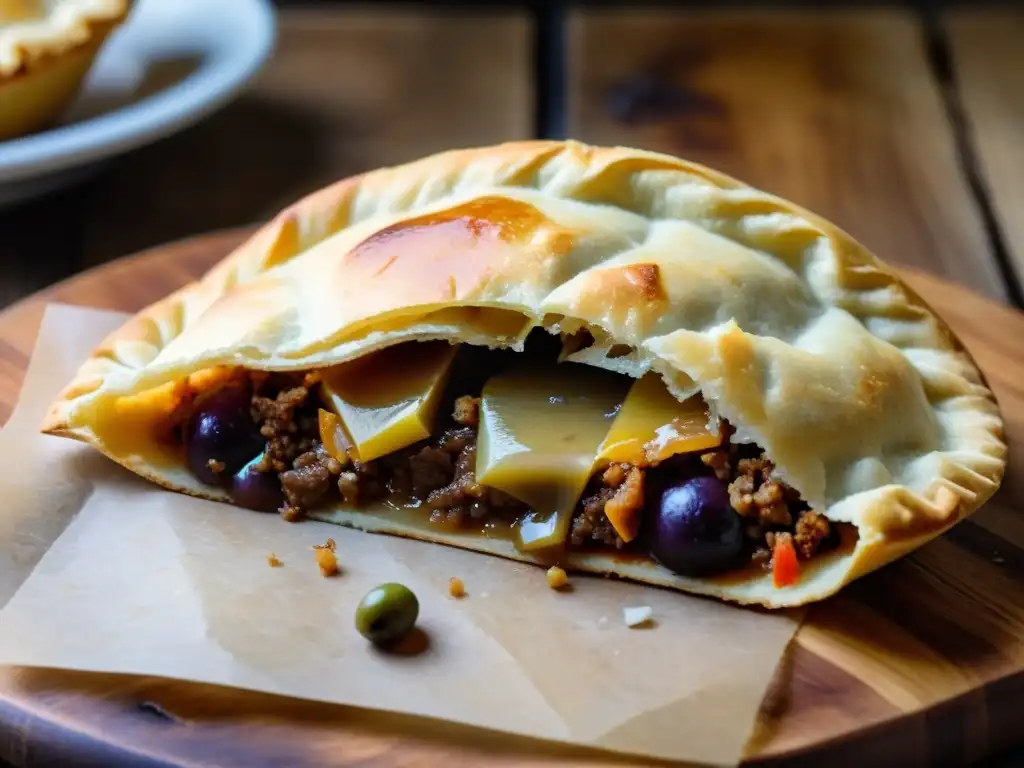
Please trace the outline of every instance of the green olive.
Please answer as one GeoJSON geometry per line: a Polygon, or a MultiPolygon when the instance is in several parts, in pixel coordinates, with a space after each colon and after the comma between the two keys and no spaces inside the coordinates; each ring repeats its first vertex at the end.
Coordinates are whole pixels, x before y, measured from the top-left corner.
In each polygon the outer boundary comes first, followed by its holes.
{"type": "Polygon", "coordinates": [[[410,631],[417,620],[419,609],[418,601],[414,593],[402,584],[394,583],[385,583],[371,590],[362,598],[355,612],[355,625],[358,632],[373,643],[387,643],[398,639],[410,631]]]}

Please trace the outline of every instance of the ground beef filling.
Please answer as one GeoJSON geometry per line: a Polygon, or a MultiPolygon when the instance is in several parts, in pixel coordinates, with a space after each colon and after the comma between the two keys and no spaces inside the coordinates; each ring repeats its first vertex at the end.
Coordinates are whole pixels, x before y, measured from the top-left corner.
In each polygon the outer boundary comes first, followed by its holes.
{"type": "MultiPolygon", "coordinates": [[[[447,530],[483,529],[492,519],[509,525],[529,510],[526,506],[507,494],[477,483],[475,472],[480,399],[469,394],[450,399],[437,436],[402,451],[367,463],[330,456],[319,442],[315,375],[255,380],[250,412],[267,444],[257,469],[278,473],[285,501],[280,513],[288,520],[300,520],[305,511],[339,497],[347,504],[358,508],[379,500],[424,508],[432,524],[447,530]]],[[[835,540],[836,532],[824,515],[808,508],[795,491],[773,477],[773,464],[754,446],[727,443],[723,447],[692,458],[685,465],[667,464],[655,468],[619,463],[610,465],[590,481],[573,516],[568,545],[573,548],[643,548],[642,541],[625,543],[609,521],[609,512],[618,519],[637,515],[649,500],[650,488],[697,474],[713,474],[728,484],[731,507],[743,518],[752,561],[768,563],[777,536],[789,536],[801,558],[810,558],[835,540]]],[[[726,424],[724,437],[728,438],[732,430],[726,424]]]]}
{"type": "Polygon", "coordinates": [[[826,543],[832,543],[835,534],[827,519],[821,514],[808,508],[795,490],[772,478],[773,464],[763,453],[756,456],[744,456],[747,446],[730,444],[722,449],[703,454],[700,460],[720,479],[729,483],[730,504],[737,513],[747,521],[746,536],[755,546],[751,557],[756,561],[769,561],[777,534],[791,536],[798,554],[808,560],[826,543]]]}
{"type": "Polygon", "coordinates": [[[317,382],[315,375],[308,375],[299,383],[281,387],[273,397],[262,394],[258,385],[251,401],[251,413],[266,441],[265,452],[255,468],[262,472],[278,472],[286,502],[281,509],[282,516],[290,520],[301,519],[305,510],[316,505],[327,496],[333,480],[344,468],[341,462],[326,453],[319,441],[318,425],[314,400],[311,390],[317,382]]]}
{"type": "Polygon", "coordinates": [[[641,509],[645,502],[644,470],[629,464],[617,463],[610,466],[598,476],[597,482],[592,481],[573,520],[570,539],[570,544],[575,547],[583,547],[589,542],[596,542],[621,549],[626,545],[609,521],[608,512],[618,508],[624,512],[641,509]]]}

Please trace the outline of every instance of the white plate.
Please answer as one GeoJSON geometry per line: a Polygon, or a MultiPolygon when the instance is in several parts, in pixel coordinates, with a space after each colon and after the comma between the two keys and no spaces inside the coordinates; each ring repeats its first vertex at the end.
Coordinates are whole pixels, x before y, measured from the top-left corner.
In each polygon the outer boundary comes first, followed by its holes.
{"type": "Polygon", "coordinates": [[[0,207],[76,182],[95,169],[100,161],[154,141],[193,124],[227,102],[256,74],[271,52],[275,36],[275,14],[268,0],[139,0],[126,23],[109,38],[74,103],[58,127],[26,137],[0,142],[0,207]]]}

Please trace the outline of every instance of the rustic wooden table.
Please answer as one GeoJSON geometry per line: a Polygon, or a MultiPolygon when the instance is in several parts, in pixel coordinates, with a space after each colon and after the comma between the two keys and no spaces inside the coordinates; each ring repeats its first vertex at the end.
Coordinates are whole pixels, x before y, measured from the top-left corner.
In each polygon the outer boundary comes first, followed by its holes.
{"type": "MultiPolygon", "coordinates": [[[[848,229],[885,258],[970,288],[996,302],[1021,308],[1024,225],[1013,206],[1024,194],[1024,10],[959,9],[926,19],[906,10],[822,11],[671,11],[573,10],[565,21],[565,87],[537,86],[535,33],[525,12],[442,13],[404,8],[398,10],[286,10],[281,15],[278,51],[249,93],[196,128],[127,156],[90,183],[0,214],[0,302],[6,305],[71,274],[183,236],[261,221],[301,194],[342,176],[445,148],[533,136],[539,122],[589,142],[639,145],[702,161],[813,208],[848,229]]],[[[47,293],[51,297],[119,308],[189,278],[233,240],[228,234],[197,249],[173,248],[143,270],[119,263],[47,293]]],[[[1023,325],[1018,316],[924,278],[917,278],[979,343],[982,366],[1020,352],[1023,325]]],[[[863,719],[861,707],[908,711],[929,697],[931,680],[914,680],[919,671],[871,669],[864,698],[829,704],[806,722],[841,732],[841,722],[863,719]]],[[[931,747],[917,754],[945,764],[967,762],[998,747],[982,732],[996,727],[984,714],[966,717],[962,704],[912,726],[931,747]],[[961,728],[966,737],[942,739],[946,728],[961,728]]],[[[5,418],[17,393],[41,304],[29,299],[0,314],[0,417],[5,418]]],[[[1010,474],[999,506],[973,530],[976,540],[947,546],[984,549],[986,531],[1023,543],[1019,479],[1010,474]]],[[[849,625],[851,619],[826,610],[824,623],[799,652],[843,667],[842,655],[828,629],[849,625]]],[[[991,655],[975,649],[931,643],[945,664],[995,663],[991,655]]],[[[397,754],[419,766],[475,756],[426,746],[419,752],[397,754]]],[[[1002,649],[1020,639],[1024,613],[1003,614],[997,625],[1002,649]]],[[[819,696],[837,679],[814,665],[802,691],[819,696]],[[824,675],[814,690],[814,670],[824,675]]],[[[867,590],[875,612],[860,617],[883,624],[897,620],[893,606],[867,590]]],[[[904,638],[912,651],[935,627],[917,626],[904,638]]],[[[987,617],[968,594],[963,607],[979,623],[987,617]]],[[[1019,590],[1022,559],[1016,549],[1008,558],[1019,590]]],[[[988,690],[977,702],[994,710],[998,694],[988,690]]],[[[1014,378],[1007,372],[997,386],[1011,392],[1014,378]]],[[[370,758],[387,762],[395,753],[371,751],[370,758]]]]}

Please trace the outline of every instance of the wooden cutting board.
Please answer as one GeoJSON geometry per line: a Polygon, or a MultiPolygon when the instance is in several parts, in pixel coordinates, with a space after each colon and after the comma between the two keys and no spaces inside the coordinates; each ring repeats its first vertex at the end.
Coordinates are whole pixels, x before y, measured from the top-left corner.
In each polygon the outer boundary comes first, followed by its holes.
{"type": "MultiPolygon", "coordinates": [[[[1018,450],[1024,428],[1024,316],[964,289],[917,272],[906,272],[907,280],[944,316],[977,359],[1002,405],[1011,446],[1011,462],[1002,492],[976,515],[912,556],[853,585],[838,597],[812,608],[766,700],[749,751],[752,765],[862,765],[961,764],[1024,743],[1024,540],[1024,458],[1018,450]]],[[[628,760],[426,720],[160,679],[37,670],[0,670],[0,757],[18,765],[289,765],[397,764],[430,767],[458,764],[632,764],[628,760]]],[[[58,301],[133,312],[201,274],[247,233],[236,230],[172,244],[82,274],[0,312],[0,417],[6,419],[16,399],[45,302],[58,301]]]]}

